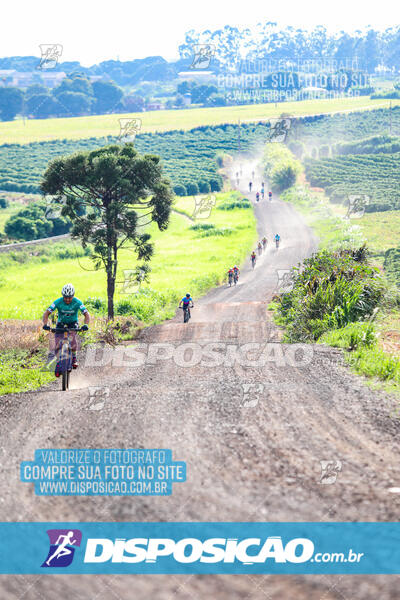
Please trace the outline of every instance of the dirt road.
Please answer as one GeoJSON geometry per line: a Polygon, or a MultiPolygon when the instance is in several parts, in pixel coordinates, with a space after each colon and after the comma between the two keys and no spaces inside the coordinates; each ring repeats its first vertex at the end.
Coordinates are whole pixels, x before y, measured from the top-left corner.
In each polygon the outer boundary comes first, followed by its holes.
{"type": "MultiPolygon", "coordinates": [[[[396,401],[370,389],[341,365],[340,353],[317,346],[299,354],[278,340],[280,335],[267,312],[267,303],[278,287],[278,271],[284,271],[311,253],[316,243],[310,231],[291,207],[275,199],[260,201],[255,207],[260,237],[266,233],[270,245],[253,270],[244,264],[238,286],[231,288],[223,285],[195,303],[190,323],[183,326],[181,311],[171,322],[143,331],[139,342],[154,348],[154,343],[171,350],[169,357],[135,368],[109,365],[83,368],[75,379],[75,389],[63,394],[52,385],[44,391],[1,398],[0,419],[2,435],[1,464],[1,519],[5,521],[381,521],[399,521],[400,497],[388,490],[400,484],[399,427],[396,401]],[[35,497],[32,485],[19,482],[19,461],[32,459],[35,449],[59,447],[172,448],[174,459],[187,461],[187,483],[175,485],[170,497],[97,498],[35,497]],[[108,391],[103,405],[92,411],[88,387],[100,384],[108,391]],[[323,483],[320,461],[334,461],[337,472],[336,482],[323,483]],[[205,345],[218,344],[219,360],[203,362],[205,345]],[[251,357],[254,348],[265,348],[266,364],[260,365],[251,357]],[[272,247],[271,236],[277,231],[283,240],[279,251],[272,247]]],[[[82,600],[123,599],[188,599],[309,600],[398,599],[399,577],[369,576],[67,576],[0,576],[1,598],[50,600],[69,596],[82,600]]],[[[241,182],[247,186],[248,173],[244,173],[241,182]]]]}

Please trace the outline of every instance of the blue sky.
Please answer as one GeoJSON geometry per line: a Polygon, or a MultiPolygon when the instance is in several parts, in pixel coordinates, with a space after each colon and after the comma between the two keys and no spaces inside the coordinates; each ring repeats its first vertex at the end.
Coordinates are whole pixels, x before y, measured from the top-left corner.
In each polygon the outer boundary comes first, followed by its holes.
{"type": "Polygon", "coordinates": [[[228,24],[236,26],[253,26],[259,22],[274,21],[283,26],[292,25],[296,27],[311,28],[318,24],[323,24],[331,31],[340,30],[353,31],[372,24],[377,30],[400,24],[400,3],[389,0],[374,2],[339,0],[332,2],[325,0],[280,0],[274,3],[257,0],[247,0],[235,3],[231,0],[181,0],[136,2],[132,0],[70,0],[64,3],[47,0],[24,0],[17,2],[7,0],[2,6],[2,34],[0,38],[0,56],[21,55],[40,55],[39,44],[58,43],[64,45],[62,60],[78,60],[85,66],[108,59],[128,60],[153,55],[161,55],[168,59],[177,57],[179,44],[184,41],[184,32],[190,29],[216,29],[228,24]],[[14,24],[5,28],[6,23],[14,24]]]}

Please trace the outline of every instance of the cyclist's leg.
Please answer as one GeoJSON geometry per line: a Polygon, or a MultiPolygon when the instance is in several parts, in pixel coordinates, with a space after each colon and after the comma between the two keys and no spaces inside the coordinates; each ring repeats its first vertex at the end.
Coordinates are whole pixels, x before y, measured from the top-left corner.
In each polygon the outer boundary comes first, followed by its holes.
{"type": "MultiPolygon", "coordinates": [[[[74,332],[70,332],[70,339],[72,358],[72,366],[75,368],[79,367],[78,366],[77,358],[78,342],[77,337],[77,333],[73,331],[74,332]]],[[[78,321],[73,324],[71,324],[71,326],[75,326],[77,329],[79,325],[78,321]]]]}

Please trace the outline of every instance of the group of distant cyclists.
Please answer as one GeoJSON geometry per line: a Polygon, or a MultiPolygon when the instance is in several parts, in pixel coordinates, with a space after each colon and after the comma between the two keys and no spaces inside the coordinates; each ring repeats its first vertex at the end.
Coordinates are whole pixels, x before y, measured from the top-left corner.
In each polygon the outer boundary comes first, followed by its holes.
{"type": "MultiPolygon", "coordinates": [[[[267,245],[268,242],[266,237],[265,236],[258,242],[257,247],[251,254],[250,258],[253,270],[255,267],[257,256],[256,251],[257,249],[258,256],[261,256],[263,252],[265,252],[267,245]]],[[[277,232],[273,239],[277,248],[279,248],[280,240],[280,236],[277,232]]]]}
{"type": "MultiPolygon", "coordinates": [[[[263,181],[261,184],[261,190],[256,192],[256,201],[259,202],[260,198],[260,196],[263,201],[265,197],[265,184],[263,181]]],[[[253,186],[253,182],[251,180],[249,183],[249,191],[251,194],[253,186]]],[[[268,191],[268,197],[271,202],[272,200],[272,191],[268,191]]]]}
{"type": "Polygon", "coordinates": [[[229,269],[227,273],[228,277],[228,283],[231,288],[232,284],[232,282],[235,286],[238,282],[240,271],[239,266],[238,268],[236,264],[234,267],[229,269]]]}

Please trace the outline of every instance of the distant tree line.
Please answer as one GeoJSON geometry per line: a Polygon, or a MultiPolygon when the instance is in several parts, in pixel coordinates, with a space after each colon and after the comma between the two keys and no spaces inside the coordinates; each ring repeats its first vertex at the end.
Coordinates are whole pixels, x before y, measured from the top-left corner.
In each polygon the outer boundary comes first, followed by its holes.
{"type": "Polygon", "coordinates": [[[370,28],[350,34],[344,31],[330,35],[324,26],[320,25],[310,31],[290,26],[282,28],[272,21],[257,25],[255,29],[232,27],[228,25],[221,29],[201,31],[190,30],[185,36],[185,41],[179,48],[181,58],[189,59],[193,54],[193,47],[197,44],[211,44],[214,51],[213,59],[223,68],[230,67],[244,59],[248,61],[289,61],[320,60],[326,58],[331,58],[343,63],[348,59],[357,59],[359,67],[372,74],[379,64],[398,71],[400,62],[400,26],[391,27],[381,32],[370,28]]]}
{"type": "Polygon", "coordinates": [[[46,86],[39,84],[34,84],[28,87],[25,91],[18,88],[4,87],[0,89],[0,115],[2,120],[12,120],[18,113],[31,118],[66,117],[90,114],[101,114],[123,110],[123,90],[117,86],[114,82],[100,81],[91,82],[84,74],[74,73],[63,79],[60,85],[51,90],[46,86]]]}

